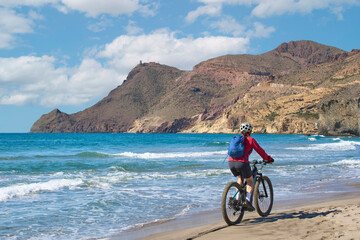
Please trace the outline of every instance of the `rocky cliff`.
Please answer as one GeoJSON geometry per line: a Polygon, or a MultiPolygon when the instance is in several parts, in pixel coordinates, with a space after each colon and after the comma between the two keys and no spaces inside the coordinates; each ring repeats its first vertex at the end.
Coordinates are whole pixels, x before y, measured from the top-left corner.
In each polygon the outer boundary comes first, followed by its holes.
{"type": "Polygon", "coordinates": [[[131,71],[123,84],[110,92],[108,96],[93,106],[80,112],[69,115],[56,110],[42,116],[31,128],[31,132],[202,132],[236,132],[240,122],[249,121],[253,123],[256,132],[269,133],[285,133],[343,135],[359,135],[360,51],[346,52],[336,48],[309,41],[296,41],[282,44],[272,51],[259,55],[229,55],[215,58],[198,64],[190,71],[182,71],[175,68],[155,63],[140,64],[131,71]]]}
{"type": "Polygon", "coordinates": [[[326,135],[351,135],[360,136],[360,83],[346,86],[339,91],[334,94],[328,96],[323,99],[319,104],[319,133],[326,135]]]}

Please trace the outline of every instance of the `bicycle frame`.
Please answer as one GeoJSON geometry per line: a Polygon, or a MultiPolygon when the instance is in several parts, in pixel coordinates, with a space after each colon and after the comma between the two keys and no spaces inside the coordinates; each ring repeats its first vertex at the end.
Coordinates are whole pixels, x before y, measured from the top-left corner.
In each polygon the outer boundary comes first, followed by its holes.
{"type": "MultiPolygon", "coordinates": [[[[265,163],[261,161],[259,162],[256,160],[255,160],[251,163],[253,163],[252,174],[254,179],[253,184],[254,187],[256,182],[257,181],[261,181],[263,185],[264,186],[266,185],[265,184],[264,180],[262,177],[262,171],[261,173],[264,164],[265,163]],[[256,164],[261,164],[261,167],[259,171],[257,167],[256,168],[256,164]]],[[[244,191],[246,190],[247,183],[245,179],[242,176],[241,179],[241,186],[244,191]]],[[[265,197],[268,197],[268,194],[266,188],[264,187],[264,191],[265,195],[265,197]]],[[[237,190],[233,197],[234,199],[238,193],[238,191],[237,190]]],[[[252,192],[254,189],[253,187],[252,192]]],[[[253,191],[252,194],[253,196],[253,191]]]]}

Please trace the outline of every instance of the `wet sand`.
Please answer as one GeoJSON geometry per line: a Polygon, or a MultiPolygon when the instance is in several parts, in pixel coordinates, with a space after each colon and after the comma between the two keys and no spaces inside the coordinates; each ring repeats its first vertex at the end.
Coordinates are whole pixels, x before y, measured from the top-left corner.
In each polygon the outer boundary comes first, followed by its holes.
{"type": "Polygon", "coordinates": [[[268,216],[263,218],[253,213],[245,215],[244,219],[240,224],[233,226],[227,226],[223,221],[213,224],[189,228],[152,235],[141,239],[146,239],[150,240],[155,239],[159,240],[182,239],[205,239],[209,240],[246,238],[247,239],[360,239],[360,196],[355,198],[338,200],[284,210],[277,210],[268,216]]]}
{"type": "Polygon", "coordinates": [[[326,198],[294,203],[286,206],[284,205],[276,206],[270,215],[266,217],[261,217],[255,213],[246,212],[242,222],[238,225],[228,226],[222,219],[220,211],[194,216],[153,226],[148,226],[139,231],[116,237],[112,239],[132,239],[155,240],[190,239],[209,240],[246,238],[247,239],[355,239],[360,239],[360,183],[354,183],[347,186],[351,186],[354,191],[336,195],[326,198]],[[204,224],[204,222],[212,222],[209,224],[204,224]]]}

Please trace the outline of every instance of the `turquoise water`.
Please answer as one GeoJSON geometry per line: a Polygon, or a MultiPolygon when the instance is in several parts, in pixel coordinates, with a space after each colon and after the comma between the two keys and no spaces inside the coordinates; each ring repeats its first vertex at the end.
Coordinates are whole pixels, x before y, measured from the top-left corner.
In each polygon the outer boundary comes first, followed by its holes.
{"type": "MultiPolygon", "coordinates": [[[[0,134],[0,239],[82,239],[125,234],[129,230],[146,224],[219,208],[222,191],[227,182],[235,180],[230,173],[225,160],[227,147],[232,135],[222,134],[0,134]]],[[[334,187],[337,180],[342,183],[359,181],[360,171],[360,138],[341,138],[317,136],[287,135],[253,135],[258,142],[276,161],[274,165],[265,167],[263,171],[273,182],[275,194],[275,201],[310,198],[316,196],[336,193],[340,190],[334,187]]],[[[257,154],[253,153],[250,159],[261,159],[257,154]]]]}

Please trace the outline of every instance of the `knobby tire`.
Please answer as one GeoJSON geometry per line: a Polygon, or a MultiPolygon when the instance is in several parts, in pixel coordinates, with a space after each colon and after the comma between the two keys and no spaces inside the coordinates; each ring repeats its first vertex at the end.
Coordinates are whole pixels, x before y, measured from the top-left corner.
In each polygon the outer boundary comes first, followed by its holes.
{"type": "Polygon", "coordinates": [[[270,180],[267,176],[262,176],[263,180],[263,181],[260,179],[256,181],[254,188],[254,193],[253,198],[254,196],[254,202],[257,213],[261,216],[264,217],[270,214],[273,204],[273,189],[272,184],[270,180]],[[267,197],[265,194],[264,186],[266,189],[267,197]]]}
{"type": "Polygon", "coordinates": [[[241,199],[245,199],[245,195],[243,194],[246,194],[242,189],[240,185],[236,182],[230,182],[225,188],[222,197],[221,208],[222,206],[222,214],[225,221],[228,225],[232,225],[240,223],[244,215],[244,210],[243,206],[239,203],[233,204],[232,200],[237,190],[241,196],[239,198],[241,203],[241,199]]]}

